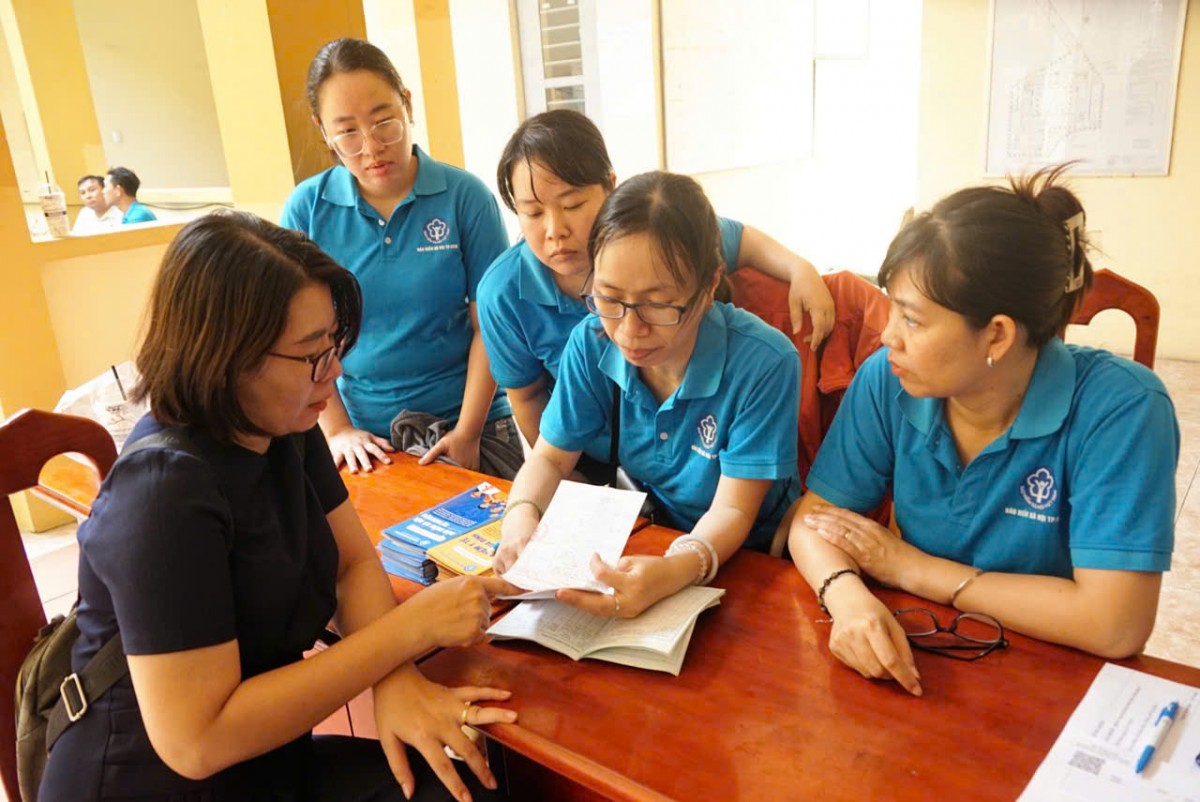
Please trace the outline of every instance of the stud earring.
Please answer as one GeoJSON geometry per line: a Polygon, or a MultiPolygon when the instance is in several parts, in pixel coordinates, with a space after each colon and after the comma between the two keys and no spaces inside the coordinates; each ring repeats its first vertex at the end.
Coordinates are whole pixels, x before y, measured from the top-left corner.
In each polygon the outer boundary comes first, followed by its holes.
{"type": "Polygon", "coordinates": [[[994,362],[993,357],[989,354],[986,359],[987,366],[990,368],[994,367],[994,362]]]}

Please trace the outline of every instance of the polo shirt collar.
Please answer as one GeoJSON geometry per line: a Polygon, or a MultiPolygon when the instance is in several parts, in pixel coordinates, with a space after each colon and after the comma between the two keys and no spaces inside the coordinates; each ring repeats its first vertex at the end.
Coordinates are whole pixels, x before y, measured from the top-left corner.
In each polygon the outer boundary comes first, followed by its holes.
{"type": "MultiPolygon", "coordinates": [[[[1076,369],[1074,357],[1062,341],[1056,336],[1039,350],[1037,362],[1019,412],[1007,436],[1013,439],[1029,439],[1049,435],[1059,430],[1067,418],[1074,393],[1076,380],[1076,369]]],[[[928,435],[941,419],[944,399],[938,398],[918,398],[911,396],[901,388],[896,397],[906,419],[922,434],[928,435]]]]}
{"type": "Polygon", "coordinates": [[[518,276],[518,296],[522,299],[539,305],[556,307],[561,311],[582,307],[582,301],[568,296],[560,290],[554,280],[553,272],[542,263],[533,252],[527,241],[522,240],[519,251],[520,262],[518,276]]]}
{"type": "MultiPolygon", "coordinates": [[[[416,195],[431,195],[447,190],[446,167],[432,159],[418,146],[414,144],[413,153],[418,159],[418,169],[412,192],[416,195]]],[[[321,195],[322,199],[335,205],[353,208],[357,207],[361,197],[354,177],[344,165],[337,165],[333,169],[321,195]]]]}
{"type": "MultiPolygon", "coordinates": [[[[680,399],[706,398],[715,395],[720,385],[725,366],[728,342],[727,324],[723,315],[714,305],[707,310],[700,323],[694,348],[682,384],[675,394],[680,399]]],[[[637,369],[624,359],[619,348],[607,339],[599,363],[600,370],[615,382],[629,395],[637,369]]]]}

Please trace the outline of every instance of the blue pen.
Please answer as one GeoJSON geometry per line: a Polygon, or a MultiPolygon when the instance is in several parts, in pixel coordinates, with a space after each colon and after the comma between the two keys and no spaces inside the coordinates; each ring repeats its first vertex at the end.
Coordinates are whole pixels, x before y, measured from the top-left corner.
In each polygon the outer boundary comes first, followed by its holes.
{"type": "Polygon", "coordinates": [[[1173,701],[1161,710],[1153,726],[1153,730],[1148,743],[1143,749],[1136,765],[1135,772],[1140,774],[1145,769],[1158,748],[1160,748],[1177,716],[1179,708],[1179,703],[1173,701]]]}

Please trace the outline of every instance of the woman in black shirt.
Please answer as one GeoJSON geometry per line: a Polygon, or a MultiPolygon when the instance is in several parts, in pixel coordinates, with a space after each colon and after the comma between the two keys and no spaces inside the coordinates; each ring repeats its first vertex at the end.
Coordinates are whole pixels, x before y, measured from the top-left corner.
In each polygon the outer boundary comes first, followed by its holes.
{"type": "Polygon", "coordinates": [[[356,280],[307,238],[243,213],[207,216],[186,226],[171,244],[153,289],[148,332],[136,361],[143,377],[136,396],[150,400],[152,412],[137,425],[130,443],[169,426],[186,435],[192,447],[149,446],[117,462],[80,531],[80,636],[72,657],[77,671],[119,630],[130,672],[62,736],[51,753],[40,795],[42,802],[112,799],[213,800],[372,800],[489,798],[496,781],[459,725],[515,720],[513,711],[476,704],[509,697],[493,688],[446,688],[425,680],[411,660],[432,647],[468,645],[481,639],[489,623],[489,594],[508,587],[498,579],[439,582],[399,607],[315,422],[341,372],[340,357],[354,344],[362,312],[356,280]],[[311,728],[369,686],[373,688],[380,741],[311,737],[311,728]],[[333,618],[344,638],[308,660],[300,658],[333,618]],[[443,749],[447,746],[464,756],[470,769],[459,775],[443,749]]]}

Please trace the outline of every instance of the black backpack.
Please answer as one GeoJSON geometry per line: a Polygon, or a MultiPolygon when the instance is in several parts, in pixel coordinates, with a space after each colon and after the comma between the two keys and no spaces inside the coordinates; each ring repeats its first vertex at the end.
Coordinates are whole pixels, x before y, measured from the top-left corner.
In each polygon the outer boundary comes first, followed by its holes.
{"type": "MultiPolygon", "coordinates": [[[[41,629],[30,651],[21,665],[16,684],[16,722],[18,782],[23,802],[36,802],[40,783],[50,750],[63,732],[87,713],[90,701],[98,699],[129,671],[119,632],[107,641],[80,672],[72,673],[71,658],[72,648],[80,633],[76,623],[76,603],[68,614],[57,616],[41,629]]],[[[146,447],[167,446],[204,460],[190,440],[179,429],[166,429],[136,441],[123,451],[121,459],[146,447]]]]}

